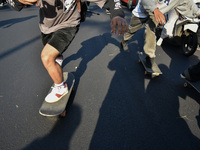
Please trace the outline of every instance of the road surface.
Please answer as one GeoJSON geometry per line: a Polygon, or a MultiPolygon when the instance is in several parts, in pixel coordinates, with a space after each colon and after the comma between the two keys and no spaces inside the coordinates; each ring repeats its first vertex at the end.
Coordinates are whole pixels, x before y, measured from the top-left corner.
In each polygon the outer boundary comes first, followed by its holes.
{"type": "MultiPolygon", "coordinates": [[[[110,17],[105,13],[105,9],[100,9],[92,4],[90,10],[100,13],[100,15],[89,13],[85,22],[81,24],[80,30],[68,49],[64,54],[64,58],[63,70],[74,73],[76,79],[75,90],[70,99],[67,109],[67,115],[65,118],[53,117],[50,118],[41,116],[38,111],[45,97],[48,92],[52,82],[41,62],[40,55],[43,46],[41,42],[40,33],[38,25],[39,19],[39,9],[33,6],[24,9],[20,12],[14,11],[7,7],[0,8],[0,81],[0,150],[41,150],[45,149],[49,150],[53,150],[57,149],[62,150],[200,150],[200,109],[199,105],[200,101],[200,95],[192,88],[183,88],[184,80],[180,78],[180,74],[190,65],[197,63],[200,55],[200,51],[198,51],[192,56],[188,58],[181,54],[179,47],[164,43],[162,47],[157,47],[156,56],[156,61],[163,74],[156,78],[152,78],[144,74],[144,69],[138,61],[137,51],[142,51],[144,42],[144,29],[141,29],[129,42],[129,52],[122,52],[120,49],[120,42],[122,37],[110,34],[110,17]]],[[[130,21],[131,12],[128,9],[124,8],[128,22],[130,21]]]]}

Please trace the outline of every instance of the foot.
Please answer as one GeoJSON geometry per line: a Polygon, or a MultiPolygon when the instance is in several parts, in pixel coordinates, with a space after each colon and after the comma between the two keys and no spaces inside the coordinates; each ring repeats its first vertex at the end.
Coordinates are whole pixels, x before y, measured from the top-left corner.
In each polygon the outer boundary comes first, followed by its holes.
{"type": "Polygon", "coordinates": [[[194,82],[200,80],[200,63],[197,64],[192,66],[185,70],[181,75],[181,77],[190,81],[194,82]]]}
{"type": "Polygon", "coordinates": [[[152,67],[153,68],[154,63],[155,65],[155,58],[151,58],[148,56],[146,56],[145,60],[146,58],[146,64],[149,69],[150,67],[153,71],[152,67]]]}
{"type": "Polygon", "coordinates": [[[126,50],[127,52],[128,48],[127,42],[129,42],[124,40],[124,39],[122,39],[121,43],[121,47],[125,52],[126,50]]]}
{"type": "Polygon", "coordinates": [[[157,42],[156,44],[159,46],[161,46],[163,41],[163,38],[160,37],[157,42]]]}
{"type": "Polygon", "coordinates": [[[61,55],[55,60],[57,64],[58,63],[61,67],[62,66],[63,60],[63,56],[61,55]]]}
{"type": "Polygon", "coordinates": [[[68,93],[68,87],[66,83],[65,82],[63,86],[55,87],[56,86],[52,87],[52,88],[51,92],[46,96],[45,101],[49,103],[53,103],[58,101],[64,96],[68,93]]]}
{"type": "Polygon", "coordinates": [[[191,80],[188,70],[189,69],[186,70],[182,73],[180,74],[181,78],[189,80],[191,80]]]}

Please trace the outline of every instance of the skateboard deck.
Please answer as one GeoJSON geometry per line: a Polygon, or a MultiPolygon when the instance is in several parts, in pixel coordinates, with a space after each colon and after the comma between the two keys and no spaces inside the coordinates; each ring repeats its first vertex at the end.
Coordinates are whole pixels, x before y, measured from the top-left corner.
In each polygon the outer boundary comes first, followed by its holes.
{"type": "Polygon", "coordinates": [[[192,82],[184,78],[183,79],[187,82],[184,83],[184,87],[188,87],[188,85],[192,87],[197,91],[200,93],[200,81],[194,82],[192,82]]]}
{"type": "Polygon", "coordinates": [[[143,52],[138,52],[139,56],[139,62],[141,62],[145,69],[145,74],[151,74],[153,78],[154,77],[159,76],[161,73],[162,75],[162,73],[157,65],[158,64],[154,64],[152,68],[148,68],[146,62],[145,57],[146,59],[146,54],[143,54],[143,52]]]}
{"type": "MultiPolygon", "coordinates": [[[[58,101],[53,103],[49,103],[44,100],[44,102],[42,104],[40,110],[39,108],[39,113],[44,116],[56,116],[60,115],[64,117],[66,115],[66,111],[65,109],[67,104],[70,97],[71,92],[72,92],[75,80],[75,79],[72,73],[64,72],[63,74],[64,82],[66,82],[68,86],[68,93],[58,101]]],[[[51,90],[50,88],[49,93],[51,90]]]]}

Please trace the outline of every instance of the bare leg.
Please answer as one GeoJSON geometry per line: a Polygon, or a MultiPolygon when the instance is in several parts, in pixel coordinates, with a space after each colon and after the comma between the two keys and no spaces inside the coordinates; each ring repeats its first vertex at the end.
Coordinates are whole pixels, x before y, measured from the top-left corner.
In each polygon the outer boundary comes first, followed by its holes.
{"type": "Polygon", "coordinates": [[[61,67],[57,62],[56,64],[55,59],[60,55],[59,51],[50,45],[48,44],[46,44],[42,51],[41,56],[42,61],[44,66],[48,72],[50,76],[54,82],[55,84],[59,84],[63,82],[63,72],[61,67]]]}

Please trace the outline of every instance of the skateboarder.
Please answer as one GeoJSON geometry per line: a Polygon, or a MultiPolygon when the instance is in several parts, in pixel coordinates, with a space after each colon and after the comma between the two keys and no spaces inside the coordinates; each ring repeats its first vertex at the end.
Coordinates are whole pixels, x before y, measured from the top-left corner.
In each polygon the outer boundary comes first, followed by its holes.
{"type": "Polygon", "coordinates": [[[164,14],[174,8],[181,14],[184,15],[186,14],[192,18],[196,17],[200,17],[200,11],[197,7],[192,0],[143,0],[139,0],[137,5],[135,9],[132,12],[131,22],[130,23],[128,32],[124,34],[124,36],[121,42],[121,45],[124,50],[128,49],[127,45],[127,41],[130,40],[135,33],[136,32],[143,27],[144,23],[145,25],[145,38],[144,51],[147,55],[146,60],[148,67],[152,68],[152,64],[155,64],[155,60],[156,54],[155,56],[156,46],[156,40],[155,29],[158,24],[165,24],[166,22],[164,14]]]}
{"type": "MultiPolygon", "coordinates": [[[[62,58],[60,57],[62,54],[68,47],[74,38],[79,29],[80,20],[81,4],[81,0],[58,0],[60,1],[54,0],[9,0],[11,7],[22,7],[19,3],[31,5],[35,4],[37,1],[37,4],[40,8],[40,20],[39,24],[42,35],[42,40],[44,47],[41,53],[41,58],[44,66],[48,72],[55,84],[52,88],[52,92],[47,95],[45,99],[46,102],[52,103],[60,100],[63,95],[67,94],[68,90],[67,84],[63,82],[63,72],[61,66],[62,58]],[[60,60],[60,64],[56,63],[60,60]]],[[[111,32],[114,33],[118,32],[119,35],[123,35],[127,31],[128,27],[126,20],[124,18],[124,13],[121,7],[120,0],[88,0],[89,2],[93,2],[97,4],[100,8],[104,8],[108,9],[111,13],[111,32]]],[[[22,8],[18,8],[14,10],[19,10],[22,8]]]]}

